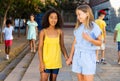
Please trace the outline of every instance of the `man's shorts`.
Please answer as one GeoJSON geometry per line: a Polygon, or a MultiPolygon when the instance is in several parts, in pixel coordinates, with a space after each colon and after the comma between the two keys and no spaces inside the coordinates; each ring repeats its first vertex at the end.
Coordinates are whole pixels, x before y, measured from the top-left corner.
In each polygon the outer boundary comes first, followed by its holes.
{"type": "Polygon", "coordinates": [[[105,46],[104,39],[102,39],[102,45],[101,46],[97,46],[97,49],[100,50],[105,50],[105,46]]]}
{"type": "Polygon", "coordinates": [[[100,50],[105,50],[105,43],[101,43],[103,44],[101,46],[97,46],[97,49],[100,50]]]}
{"type": "Polygon", "coordinates": [[[5,40],[5,46],[11,46],[12,44],[12,40],[5,40]]]}
{"type": "Polygon", "coordinates": [[[60,69],[45,69],[44,72],[52,74],[58,74],[59,70],[60,69]]]}

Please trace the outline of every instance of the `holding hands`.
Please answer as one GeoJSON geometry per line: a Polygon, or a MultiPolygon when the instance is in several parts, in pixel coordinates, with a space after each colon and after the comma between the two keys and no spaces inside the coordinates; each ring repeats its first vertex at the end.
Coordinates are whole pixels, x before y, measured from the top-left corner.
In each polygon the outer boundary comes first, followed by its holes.
{"type": "Polygon", "coordinates": [[[67,66],[68,65],[71,65],[72,63],[72,58],[69,57],[66,61],[67,66]]]}
{"type": "Polygon", "coordinates": [[[45,68],[44,64],[40,64],[40,72],[44,72],[45,68]]]}

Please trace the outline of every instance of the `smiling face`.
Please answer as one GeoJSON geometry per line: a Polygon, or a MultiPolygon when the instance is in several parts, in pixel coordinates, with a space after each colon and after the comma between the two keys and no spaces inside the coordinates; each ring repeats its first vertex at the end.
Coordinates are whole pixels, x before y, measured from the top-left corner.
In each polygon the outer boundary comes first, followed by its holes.
{"type": "Polygon", "coordinates": [[[50,26],[55,26],[57,24],[58,18],[57,14],[56,13],[52,13],[48,16],[50,17],[48,18],[50,26]]]}
{"type": "Polygon", "coordinates": [[[87,13],[86,13],[81,10],[76,10],[77,19],[80,21],[78,22],[85,23],[86,20],[88,16],[87,13]]]}

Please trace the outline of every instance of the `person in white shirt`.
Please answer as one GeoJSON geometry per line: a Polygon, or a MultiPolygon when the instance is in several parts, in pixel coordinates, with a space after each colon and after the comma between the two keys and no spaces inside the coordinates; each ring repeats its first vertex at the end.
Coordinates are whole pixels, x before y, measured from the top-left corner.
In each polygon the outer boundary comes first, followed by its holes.
{"type": "Polygon", "coordinates": [[[14,30],[13,26],[10,25],[12,24],[11,20],[7,20],[6,22],[6,26],[4,27],[3,31],[2,31],[5,44],[5,47],[6,59],[9,60],[10,49],[12,44],[13,37],[12,33],[13,35],[13,30],[14,30]]]}

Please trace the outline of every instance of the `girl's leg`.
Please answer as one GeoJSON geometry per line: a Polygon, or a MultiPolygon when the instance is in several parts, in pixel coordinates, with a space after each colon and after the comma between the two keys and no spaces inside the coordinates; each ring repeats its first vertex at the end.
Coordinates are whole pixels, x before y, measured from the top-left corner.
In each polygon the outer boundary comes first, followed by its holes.
{"type": "Polygon", "coordinates": [[[36,48],[35,41],[36,40],[32,39],[33,49],[34,52],[36,52],[36,48]]]}
{"type": "Polygon", "coordinates": [[[57,74],[50,74],[50,76],[49,81],[56,81],[57,77],[57,74]]]}
{"type": "Polygon", "coordinates": [[[84,75],[84,81],[94,81],[94,75],[84,75]]]}
{"type": "Polygon", "coordinates": [[[33,49],[32,48],[32,40],[29,40],[29,42],[31,53],[33,49]]]}
{"type": "Polygon", "coordinates": [[[41,72],[40,74],[41,78],[40,81],[48,81],[49,73],[41,72]]]}
{"type": "Polygon", "coordinates": [[[10,46],[8,46],[8,56],[10,53],[10,46]]]}
{"type": "Polygon", "coordinates": [[[5,52],[7,55],[8,51],[6,50],[8,50],[6,45],[5,47],[5,52]]]}
{"type": "Polygon", "coordinates": [[[84,81],[84,75],[83,75],[79,73],[77,74],[78,80],[79,81],[84,81]]]}
{"type": "Polygon", "coordinates": [[[6,46],[5,47],[6,59],[9,60],[9,48],[10,47],[6,46]]]}

